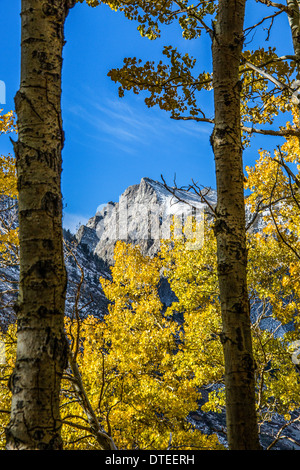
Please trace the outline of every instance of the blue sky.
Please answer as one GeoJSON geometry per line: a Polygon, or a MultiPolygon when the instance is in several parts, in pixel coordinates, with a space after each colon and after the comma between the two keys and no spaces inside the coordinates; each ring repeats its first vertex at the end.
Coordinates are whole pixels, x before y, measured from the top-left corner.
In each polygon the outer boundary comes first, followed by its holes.
{"type": "MultiPolygon", "coordinates": [[[[67,42],[64,51],[62,108],[66,140],[63,152],[63,164],[62,187],[65,209],[64,224],[73,230],[94,214],[98,206],[108,201],[118,201],[120,195],[129,185],[137,183],[145,176],[161,181],[161,173],[170,184],[175,174],[178,185],[190,184],[192,178],[205,186],[215,187],[214,161],[209,139],[212,129],[212,125],[170,120],[168,114],[156,108],[148,109],[143,102],[145,95],[138,96],[128,91],[122,99],[118,97],[118,86],[106,75],[111,68],[122,66],[123,58],[135,56],[144,60],[160,58],[163,44],[175,44],[179,50],[188,52],[197,58],[202,70],[211,68],[210,43],[206,36],[197,41],[185,41],[176,27],[168,27],[160,40],[152,41],[140,37],[134,22],[129,21],[120,13],[112,11],[105,5],[92,9],[85,4],[79,4],[70,12],[66,25],[65,34],[67,42]]],[[[7,90],[6,104],[2,106],[6,112],[14,107],[13,98],[19,86],[20,64],[20,0],[0,0],[1,32],[1,43],[0,80],[5,81],[7,90]]],[[[244,165],[252,165],[257,157],[257,147],[262,146],[262,140],[256,137],[251,148],[244,152],[244,165]]],[[[1,153],[12,152],[12,146],[7,138],[1,137],[1,153]]],[[[288,35],[281,47],[284,54],[291,50],[288,35]]],[[[211,91],[205,99],[207,108],[211,109],[213,96],[211,91]]],[[[258,8],[253,0],[248,8],[249,16],[254,17],[253,5],[258,8]]],[[[286,30],[284,19],[279,28],[286,30]]]]}

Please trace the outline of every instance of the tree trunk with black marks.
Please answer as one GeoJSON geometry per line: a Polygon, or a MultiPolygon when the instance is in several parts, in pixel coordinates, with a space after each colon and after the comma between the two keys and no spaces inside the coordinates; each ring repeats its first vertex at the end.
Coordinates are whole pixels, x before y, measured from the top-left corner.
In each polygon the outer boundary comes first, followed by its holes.
{"type": "MultiPolygon", "coordinates": [[[[288,17],[291,33],[296,65],[296,82],[294,87],[297,95],[292,97],[292,102],[297,106],[298,110],[298,114],[300,117],[300,0],[287,0],[288,13],[288,17]]],[[[300,141],[300,133],[298,129],[297,134],[298,141],[300,141]]],[[[300,127],[300,123],[298,119],[298,128],[300,127]]]]}
{"type": "Polygon", "coordinates": [[[61,377],[67,360],[67,354],[64,330],[64,312],[66,285],[67,280],[63,254],[62,235],[61,155],[64,142],[61,114],[61,86],[62,52],[64,41],[64,24],[69,8],[74,6],[76,0],[22,0],[21,13],[21,84],[15,99],[18,122],[18,140],[14,145],[17,169],[19,201],[20,272],[19,298],[16,307],[18,324],[17,341],[17,359],[10,383],[12,394],[11,420],[7,428],[7,450],[54,450],[63,448],[60,434],[61,424],[59,409],[59,398],[61,377]]]}
{"type": "Polygon", "coordinates": [[[243,40],[243,29],[245,0],[220,0],[218,15],[214,32],[212,49],[213,59],[213,78],[215,113],[215,125],[211,140],[215,158],[218,202],[217,203],[217,219],[214,227],[217,240],[218,271],[223,328],[221,339],[223,344],[225,361],[226,411],[228,444],[231,450],[254,450],[260,448],[258,434],[255,405],[255,370],[252,349],[249,304],[247,285],[247,262],[242,152],[240,114],[240,91],[239,70],[243,40]]]}
{"type": "Polygon", "coordinates": [[[288,18],[291,31],[292,41],[295,55],[295,59],[297,66],[297,80],[300,80],[300,4],[299,0],[287,0],[288,14],[288,18]]]}

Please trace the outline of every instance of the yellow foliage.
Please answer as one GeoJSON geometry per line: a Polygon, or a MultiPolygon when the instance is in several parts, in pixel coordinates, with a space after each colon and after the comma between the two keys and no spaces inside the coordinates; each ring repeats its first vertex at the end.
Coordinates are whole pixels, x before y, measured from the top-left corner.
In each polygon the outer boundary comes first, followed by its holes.
{"type": "MultiPolygon", "coordinates": [[[[252,191],[247,200],[253,214],[259,209],[263,211],[265,225],[263,231],[249,236],[250,249],[249,254],[249,281],[252,288],[252,297],[259,298],[262,303],[262,318],[271,315],[273,319],[288,327],[286,333],[276,338],[255,326],[253,332],[258,358],[259,397],[258,401],[260,409],[264,409],[265,416],[270,418],[274,409],[279,410],[288,420],[291,412],[299,407],[300,396],[299,373],[291,358],[290,345],[300,339],[299,301],[300,297],[300,244],[299,240],[300,214],[300,205],[299,188],[295,179],[299,178],[300,162],[299,140],[293,136],[287,138],[283,145],[274,150],[273,154],[261,150],[259,159],[254,168],[247,168],[248,175],[247,186],[252,191]]],[[[298,108],[292,107],[293,123],[287,123],[286,128],[298,127],[298,108]]]]}
{"type": "MultiPolygon", "coordinates": [[[[158,255],[152,258],[142,255],[139,248],[120,242],[116,243],[114,265],[111,269],[111,279],[100,279],[104,292],[110,302],[109,312],[102,321],[91,316],[78,323],[66,318],[66,332],[75,355],[87,394],[100,423],[120,449],[206,449],[222,449],[215,435],[206,436],[192,426],[187,419],[189,413],[198,409],[199,388],[207,388],[212,390],[202,411],[221,411],[225,405],[223,376],[224,372],[222,345],[220,339],[222,329],[217,272],[216,242],[211,225],[206,224],[203,245],[196,250],[190,249],[190,240],[183,235],[164,242],[158,255]],[[178,300],[166,309],[161,303],[158,289],[162,276],[166,277],[178,300]]],[[[300,198],[297,186],[280,162],[284,160],[300,169],[298,140],[291,136],[273,155],[262,150],[255,168],[248,168],[247,188],[252,190],[246,202],[254,214],[258,208],[263,210],[265,226],[262,232],[253,231],[247,234],[248,254],[248,276],[249,298],[253,316],[252,321],[253,348],[256,365],[257,414],[261,422],[272,419],[274,413],[281,413],[287,420],[299,406],[300,381],[298,372],[291,358],[290,344],[300,339],[300,324],[298,312],[300,305],[300,198]],[[294,325],[279,335],[264,326],[271,319],[275,324],[294,325]]],[[[61,411],[63,423],[63,437],[66,449],[97,449],[98,445],[77,396],[74,392],[71,372],[67,369],[63,382],[61,396],[61,411]]],[[[6,335],[0,338],[6,345],[6,364],[0,365],[2,376],[8,378],[13,366],[15,350],[15,326],[11,326],[6,335]]],[[[6,186],[5,193],[14,198],[16,192],[13,181],[14,167],[13,159],[2,157],[0,177],[6,186]]],[[[10,410],[10,395],[6,383],[0,381],[0,410],[10,410]]],[[[0,417],[0,445],[4,448],[4,430],[10,414],[1,412],[0,417]]],[[[298,118],[295,112],[293,126],[298,118]]]]}
{"type": "MultiPolygon", "coordinates": [[[[84,338],[79,349],[78,359],[86,386],[103,427],[108,430],[119,448],[126,449],[165,449],[168,445],[170,433],[172,431],[172,445],[184,448],[219,448],[215,435],[206,437],[188,425],[186,418],[189,412],[197,409],[200,387],[212,389],[207,403],[202,407],[203,411],[221,411],[225,405],[224,385],[223,381],[224,369],[222,347],[220,339],[221,321],[216,265],[216,243],[211,227],[206,227],[204,246],[198,250],[190,250],[188,242],[183,237],[164,242],[157,258],[143,257],[138,249],[120,242],[116,246],[112,280],[101,279],[105,293],[111,302],[109,313],[102,322],[89,318],[82,324],[80,337],[84,338]],[[162,272],[166,276],[178,300],[163,313],[157,289],[162,272]]],[[[259,420],[264,421],[272,419],[274,413],[280,413],[288,419],[291,413],[297,409],[299,402],[300,383],[297,369],[292,361],[289,346],[299,333],[297,317],[294,330],[278,337],[273,331],[264,328],[263,322],[270,319],[279,320],[284,324],[294,320],[299,307],[299,299],[291,280],[291,273],[286,271],[286,264],[290,259],[290,252],[282,247],[275,238],[260,232],[248,235],[249,261],[248,280],[251,306],[256,313],[252,327],[254,354],[257,367],[256,373],[257,387],[257,409],[259,420]]],[[[96,443],[86,436],[82,442],[74,444],[75,448],[94,448],[96,443]]],[[[78,407],[73,413],[84,418],[78,407]]],[[[70,433],[66,441],[70,442],[70,433]]]]}
{"type": "MultiPolygon", "coordinates": [[[[102,322],[89,316],[80,326],[80,346],[77,359],[85,386],[90,399],[102,425],[108,431],[119,449],[167,449],[172,433],[171,448],[194,449],[213,449],[220,448],[217,438],[213,436],[205,436],[188,423],[186,417],[190,411],[197,409],[198,392],[190,378],[190,370],[185,370],[178,359],[180,353],[176,341],[179,331],[179,325],[171,318],[162,314],[162,305],[159,299],[157,288],[160,278],[161,262],[159,258],[142,257],[139,248],[118,241],[115,251],[115,263],[112,269],[112,280],[101,279],[104,291],[110,302],[109,313],[102,322]]],[[[73,445],[75,434],[71,434],[68,427],[64,435],[67,448],[95,448],[96,444],[89,436],[73,445]]],[[[77,422],[82,423],[85,419],[78,404],[66,405],[62,404],[65,415],[80,416],[77,422]]],[[[75,338],[77,326],[69,324],[66,331],[72,331],[70,338],[75,338]]],[[[68,391],[65,395],[68,402],[68,391]]],[[[82,431],[81,436],[88,434],[82,431]]]]}
{"type": "MultiPolygon", "coordinates": [[[[0,155],[0,198],[4,196],[14,198],[17,194],[16,174],[15,163],[15,158],[10,155],[6,156],[0,155]]],[[[14,113],[11,111],[6,114],[1,115],[2,110],[0,110],[0,135],[5,133],[16,132],[16,126],[14,120],[14,113]]]]}
{"type": "Polygon", "coordinates": [[[16,174],[15,163],[15,158],[10,155],[6,156],[0,155],[0,198],[4,196],[7,197],[16,198],[17,194],[16,174]]]}
{"type": "MultiPolygon", "coordinates": [[[[197,251],[188,249],[188,241],[182,238],[164,242],[158,257],[143,257],[138,247],[117,242],[111,280],[101,279],[104,292],[110,301],[109,312],[102,321],[90,316],[80,323],[66,319],[66,331],[80,370],[86,392],[100,423],[113,439],[119,449],[166,449],[171,444],[171,448],[196,449],[216,449],[221,448],[215,435],[205,436],[187,421],[188,414],[198,408],[199,388],[213,389],[202,411],[221,411],[225,404],[223,378],[224,370],[222,348],[220,339],[221,323],[216,266],[216,242],[211,227],[206,227],[203,247],[197,251]],[[178,299],[165,312],[158,296],[158,286],[163,271],[178,299]]],[[[298,373],[292,361],[289,346],[299,333],[299,322],[295,316],[299,306],[299,297],[295,291],[292,276],[298,275],[295,259],[288,272],[286,266],[290,259],[289,249],[284,251],[276,239],[264,233],[253,233],[248,236],[249,260],[248,280],[251,306],[257,310],[252,327],[257,385],[257,410],[260,421],[271,419],[274,413],[281,413],[288,419],[299,403],[300,386],[298,373]],[[279,319],[283,324],[295,319],[295,329],[278,337],[260,323],[269,318],[279,319]]],[[[98,449],[98,444],[91,432],[87,418],[73,389],[71,372],[67,370],[63,381],[61,397],[61,410],[63,422],[63,437],[66,449],[98,449]]],[[[2,382],[1,395],[1,409],[5,406],[9,409],[9,395],[2,382]]],[[[8,420],[7,415],[1,414],[2,430],[8,420]]],[[[13,361],[4,369],[7,376],[13,361]]]]}
{"type": "Polygon", "coordinates": [[[14,131],[16,132],[17,128],[15,122],[15,118],[14,113],[13,111],[9,111],[8,113],[1,115],[3,109],[0,109],[0,135],[4,133],[6,133],[14,131]]]}
{"type": "MultiPolygon", "coordinates": [[[[6,262],[15,262],[17,254],[18,240],[18,230],[15,223],[15,215],[13,209],[16,204],[17,196],[17,180],[15,164],[15,158],[10,155],[4,156],[0,154],[0,251],[1,261],[6,262]]],[[[12,111],[4,115],[0,115],[0,134],[16,131],[16,127],[14,123],[14,115],[12,111]]]]}

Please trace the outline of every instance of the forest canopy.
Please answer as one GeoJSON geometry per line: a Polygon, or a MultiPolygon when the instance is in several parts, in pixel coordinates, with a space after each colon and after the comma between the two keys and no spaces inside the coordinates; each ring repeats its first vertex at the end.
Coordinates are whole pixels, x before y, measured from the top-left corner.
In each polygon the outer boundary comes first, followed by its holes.
{"type": "MultiPolygon", "coordinates": [[[[61,103],[64,27],[69,11],[84,0],[58,0],[41,4],[38,0],[22,0],[21,5],[21,73],[20,88],[15,97],[15,111],[0,115],[0,134],[17,131],[17,140],[12,140],[14,155],[0,156],[1,207],[0,232],[1,269],[16,266],[19,271],[18,298],[14,305],[17,321],[3,327],[0,339],[6,350],[1,364],[0,399],[1,447],[9,449],[194,450],[222,449],[243,450],[272,449],[283,438],[288,427],[299,422],[299,340],[300,256],[299,235],[300,200],[299,97],[300,75],[300,4],[293,0],[283,4],[262,0],[256,2],[262,15],[251,24],[245,0],[202,1],[195,5],[188,0],[146,1],[111,1],[85,0],[92,8],[105,4],[138,24],[138,33],[151,40],[159,39],[162,31],[175,24],[186,41],[202,41],[205,34],[210,41],[210,61],[199,71],[199,59],[171,44],[164,44],[160,61],[125,56],[123,64],[108,71],[108,76],[119,85],[119,97],[124,99],[128,91],[142,95],[148,109],[156,106],[169,114],[172,119],[212,125],[210,143],[214,154],[217,200],[215,208],[208,204],[203,245],[191,250],[185,231],[162,242],[159,251],[152,257],[144,255],[139,247],[120,240],[116,243],[110,275],[99,279],[99,284],[109,303],[107,315],[98,320],[92,312],[85,318],[81,318],[77,303],[85,272],[74,255],[74,262],[81,274],[72,318],[65,315],[68,278],[64,256],[65,242],[62,229],[63,199],[61,184],[62,158],[65,137],[61,103]],[[226,432],[205,429],[193,422],[192,412],[226,413],[226,432]],[[290,49],[280,55],[272,34],[280,15],[287,19],[290,49]],[[256,134],[265,137],[254,166],[244,167],[243,152],[256,134]],[[169,306],[163,305],[158,292],[161,279],[167,280],[177,299],[169,306]],[[272,441],[263,441],[265,426],[279,415],[284,422],[272,441]],[[257,46],[247,39],[259,29],[265,30],[265,42],[257,46]],[[7,217],[13,207],[18,210],[18,225],[7,217]],[[213,107],[205,107],[205,95],[212,92],[214,96],[213,107]],[[272,148],[269,137],[278,138],[272,148]]],[[[188,188],[206,201],[193,179],[188,188]]],[[[4,271],[1,293],[5,292],[7,279],[4,271]]],[[[68,253],[74,253],[71,240],[68,253]]]]}

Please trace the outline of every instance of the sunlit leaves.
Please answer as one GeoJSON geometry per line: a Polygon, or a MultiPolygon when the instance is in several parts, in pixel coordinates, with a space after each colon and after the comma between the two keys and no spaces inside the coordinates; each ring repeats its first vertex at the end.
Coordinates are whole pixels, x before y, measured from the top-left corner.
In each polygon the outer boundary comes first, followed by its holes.
{"type": "MultiPolygon", "coordinates": [[[[199,60],[199,53],[196,61],[190,58],[184,47],[179,51],[173,45],[164,47],[162,53],[164,57],[156,63],[149,61],[144,62],[134,57],[125,59],[123,67],[113,69],[108,74],[112,80],[119,83],[119,96],[124,96],[125,91],[132,90],[135,94],[149,92],[144,101],[148,107],[157,106],[166,111],[175,119],[186,119],[213,123],[213,110],[206,92],[212,90],[212,71],[210,62],[204,71],[199,60]]],[[[241,97],[241,123],[243,127],[243,145],[248,147],[253,132],[265,130],[264,125],[274,124],[275,118],[281,113],[292,111],[292,105],[298,103],[296,74],[296,63],[293,55],[278,56],[276,47],[259,47],[248,51],[245,44],[240,71],[240,79],[236,85],[241,97]]],[[[172,23],[187,41],[198,41],[204,30],[211,40],[214,36],[214,26],[218,5],[216,1],[204,1],[195,5],[187,0],[177,0],[164,2],[157,1],[99,2],[108,4],[113,8],[122,11],[128,19],[135,20],[138,24],[137,28],[141,34],[149,39],[155,39],[161,35],[161,29],[172,23]]],[[[255,25],[246,29],[254,30],[270,17],[265,17],[255,25]]],[[[283,132],[279,127],[274,132],[283,132]]]]}
{"type": "MultiPolygon", "coordinates": [[[[197,409],[201,387],[211,390],[208,401],[203,407],[203,411],[220,411],[224,409],[224,368],[221,338],[222,329],[216,266],[216,244],[212,228],[207,224],[203,247],[190,251],[188,241],[182,236],[163,243],[159,256],[153,258],[141,255],[140,248],[117,242],[111,280],[101,279],[102,286],[110,302],[109,312],[102,321],[90,316],[80,323],[66,319],[66,332],[76,356],[86,392],[102,426],[112,437],[119,449],[152,449],[181,448],[219,449],[216,436],[204,436],[185,420],[189,413],[197,409]],[[166,309],[161,303],[157,289],[162,275],[166,276],[178,300],[166,309]]],[[[257,410],[260,423],[270,420],[278,413],[288,419],[298,406],[300,389],[299,373],[291,359],[290,344],[299,337],[299,264],[287,247],[279,243],[273,233],[264,232],[248,234],[249,265],[248,280],[252,318],[252,333],[256,372],[257,410]],[[276,329],[278,319],[284,326],[294,321],[294,328],[280,334],[276,329]]],[[[62,385],[61,406],[65,449],[97,449],[98,445],[72,386],[72,375],[68,369],[62,385]]],[[[1,390],[3,406],[9,407],[10,396],[4,382],[1,390]]],[[[4,369],[8,377],[13,362],[4,369]]],[[[7,421],[7,416],[2,414],[2,427],[7,421]]],[[[14,339],[10,354],[14,352],[14,339]]]]}
{"type": "MultiPolygon", "coordinates": [[[[17,183],[15,163],[15,158],[9,155],[0,155],[0,267],[16,262],[19,242],[18,237],[18,231],[15,225],[15,217],[12,213],[12,209],[16,203],[17,193],[17,183]]],[[[0,331],[0,343],[1,347],[0,352],[0,449],[4,449],[5,445],[5,427],[7,426],[10,416],[11,394],[8,387],[8,381],[13,369],[16,349],[16,325],[10,325],[5,334],[0,331]]],[[[14,115],[12,111],[5,114],[0,114],[0,135],[12,132],[16,132],[16,127],[14,115]]],[[[3,283],[1,291],[7,289],[3,283]]],[[[1,279],[2,284],[4,279],[1,279]]]]}
{"type": "Polygon", "coordinates": [[[135,1],[105,0],[102,1],[98,0],[78,0],[81,4],[85,1],[90,6],[95,7],[102,4],[106,4],[113,10],[117,10],[122,11],[127,19],[139,22],[137,28],[141,35],[151,40],[160,36],[160,32],[159,23],[169,23],[169,17],[172,13],[172,0],[164,1],[157,0],[151,1],[145,1],[141,0],[135,1]]]}
{"type": "MultiPolygon", "coordinates": [[[[263,331],[256,326],[253,331],[257,354],[259,389],[259,408],[265,419],[270,419],[274,410],[284,415],[289,421],[291,412],[298,408],[300,395],[299,372],[291,359],[290,345],[300,337],[299,307],[300,299],[300,251],[299,236],[300,210],[299,188],[296,181],[299,176],[299,140],[294,137],[287,137],[286,142],[271,153],[262,150],[254,168],[247,168],[248,176],[246,186],[252,190],[247,202],[254,213],[258,210],[264,221],[261,231],[250,236],[251,249],[249,253],[249,281],[252,288],[252,294],[261,300],[261,319],[264,323],[269,318],[280,322],[276,326],[285,325],[286,333],[278,329],[275,339],[267,330],[263,331]]],[[[298,126],[298,109],[292,108],[294,119],[293,124],[287,123],[287,128],[298,126]]]]}
{"type": "Polygon", "coordinates": [[[10,111],[5,114],[1,114],[3,110],[4,109],[0,109],[0,135],[4,133],[15,131],[16,133],[16,129],[15,116],[13,111],[10,111]]]}
{"type": "MultiPolygon", "coordinates": [[[[162,305],[159,299],[157,287],[160,281],[161,259],[142,256],[139,249],[119,242],[115,250],[115,263],[112,269],[112,281],[101,279],[104,291],[111,303],[108,315],[101,321],[89,317],[80,326],[80,346],[77,358],[86,390],[103,426],[113,438],[119,449],[157,449],[176,448],[211,449],[218,448],[218,442],[215,436],[204,436],[187,422],[186,418],[190,411],[197,408],[198,391],[190,377],[190,369],[186,369],[180,364],[177,340],[179,333],[179,325],[169,316],[162,314],[162,305]],[[170,444],[170,432],[172,436],[170,444]]],[[[64,420],[68,421],[68,415],[78,425],[84,423],[85,418],[78,403],[70,401],[72,391],[67,381],[64,387],[62,407],[64,420]]],[[[64,429],[67,448],[82,448],[81,445],[91,448],[95,445],[86,431],[70,431],[69,426],[64,429]],[[79,435],[84,439],[77,442],[79,435]]],[[[76,329],[79,325],[68,322],[67,329],[70,338],[76,337],[76,329]]]]}
{"type": "MultiPolygon", "coordinates": [[[[12,262],[16,259],[18,248],[18,230],[16,226],[16,212],[17,188],[17,180],[15,162],[15,158],[10,155],[0,155],[0,263],[7,262],[12,262]]],[[[13,112],[9,112],[3,115],[0,115],[0,134],[12,132],[16,132],[16,127],[13,112]]]]}
{"type": "MultiPolygon", "coordinates": [[[[252,332],[254,355],[256,365],[257,403],[258,421],[262,423],[272,419],[275,413],[279,413],[289,419],[290,414],[298,408],[299,404],[300,383],[298,371],[291,359],[289,344],[299,337],[299,325],[298,312],[300,305],[300,291],[292,278],[300,273],[295,267],[295,257],[291,251],[274,236],[274,230],[271,234],[267,231],[248,233],[248,282],[252,321],[252,332]],[[288,330],[284,335],[284,330],[280,329],[281,325],[288,326],[288,330]],[[289,394],[289,386],[293,386],[293,395],[289,394]],[[294,326],[290,329],[291,321],[294,326]]],[[[166,243],[162,251],[170,283],[179,300],[166,311],[170,314],[174,311],[181,312],[184,318],[179,352],[176,357],[182,370],[189,371],[192,382],[200,387],[210,385],[212,391],[206,404],[202,407],[203,411],[224,411],[225,399],[223,378],[224,368],[220,336],[222,329],[219,301],[219,294],[216,273],[216,249],[214,237],[211,229],[207,229],[203,249],[190,251],[183,240],[175,241],[171,249],[166,243]]],[[[267,164],[264,168],[258,167],[256,174],[260,181],[267,179],[264,170],[269,168],[267,164]]],[[[257,198],[259,194],[253,194],[253,199],[257,198]]]]}
{"type": "Polygon", "coordinates": [[[122,69],[113,69],[108,74],[112,80],[121,84],[119,88],[119,95],[123,96],[125,90],[131,90],[137,94],[141,91],[144,90],[149,92],[149,96],[145,98],[145,102],[148,107],[152,107],[157,105],[162,109],[171,113],[171,117],[176,117],[187,111],[193,116],[204,115],[197,101],[200,90],[210,90],[212,85],[211,80],[211,74],[204,72],[193,77],[192,72],[195,65],[195,59],[186,54],[180,54],[177,49],[170,46],[165,46],[162,54],[166,57],[166,62],[161,61],[156,64],[152,61],[148,61],[142,64],[142,61],[135,58],[128,58],[124,59],[124,65],[122,69]]]}

